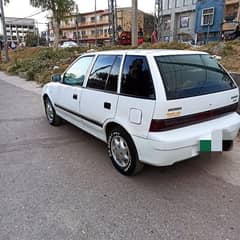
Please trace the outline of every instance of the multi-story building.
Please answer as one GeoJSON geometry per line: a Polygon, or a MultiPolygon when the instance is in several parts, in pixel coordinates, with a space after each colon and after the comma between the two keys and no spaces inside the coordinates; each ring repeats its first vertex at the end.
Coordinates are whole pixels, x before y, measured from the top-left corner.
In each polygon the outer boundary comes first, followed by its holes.
{"type": "Polygon", "coordinates": [[[210,41],[216,41],[221,39],[222,27],[223,20],[224,16],[224,9],[225,1],[223,0],[198,0],[196,4],[196,20],[195,31],[197,35],[197,39],[196,40],[201,43],[206,43],[210,41]]]}
{"type": "Polygon", "coordinates": [[[99,39],[105,40],[109,39],[108,31],[109,27],[109,24],[108,11],[100,10],[95,13],[95,12],[82,13],[80,16],[76,15],[67,16],[64,21],[61,22],[60,31],[61,29],[61,35],[63,39],[71,39],[76,40],[78,36],[78,38],[82,41],[80,42],[91,42],[96,40],[96,38],[99,39]],[[96,20],[95,22],[95,18],[96,16],[96,20]]]}
{"type": "Polygon", "coordinates": [[[224,21],[222,26],[222,30],[225,35],[230,34],[236,30],[237,26],[239,26],[240,22],[240,0],[225,0],[225,6],[224,17],[224,21]]]}
{"type": "MultiPolygon", "coordinates": [[[[161,41],[190,41],[194,39],[195,34],[194,30],[195,22],[195,6],[196,0],[162,0],[162,6],[161,13],[162,23],[160,27],[160,31],[159,36],[161,41]]],[[[158,0],[156,0],[157,4],[158,0]]]]}
{"type": "MultiPolygon", "coordinates": [[[[153,15],[146,13],[142,11],[138,10],[138,30],[139,32],[143,32],[143,35],[148,36],[150,37],[154,29],[154,19],[153,15]]],[[[117,21],[118,29],[120,32],[123,31],[131,31],[132,23],[132,8],[128,8],[130,7],[126,8],[118,8],[117,11],[117,21]]]]}
{"type": "MultiPolygon", "coordinates": [[[[34,19],[26,18],[20,18],[6,17],[5,19],[6,25],[6,29],[8,41],[12,41],[16,43],[24,42],[25,37],[27,33],[35,33],[37,30],[35,26],[35,22],[34,19]]],[[[2,36],[2,26],[1,29],[1,33],[0,33],[2,36]]]]}
{"type": "MultiPolygon", "coordinates": [[[[81,13],[80,17],[76,15],[67,16],[65,20],[61,22],[60,31],[61,29],[61,35],[63,39],[71,39],[75,40],[79,39],[81,43],[95,42],[97,38],[97,40],[108,41],[110,40],[109,27],[109,14],[108,10],[99,10],[95,12],[81,13]]],[[[123,31],[131,31],[132,13],[132,8],[117,8],[117,28],[119,33],[123,31]]],[[[153,30],[154,24],[154,17],[150,14],[145,13],[139,10],[138,11],[138,31],[142,31],[145,36],[150,36],[153,30]]]]}

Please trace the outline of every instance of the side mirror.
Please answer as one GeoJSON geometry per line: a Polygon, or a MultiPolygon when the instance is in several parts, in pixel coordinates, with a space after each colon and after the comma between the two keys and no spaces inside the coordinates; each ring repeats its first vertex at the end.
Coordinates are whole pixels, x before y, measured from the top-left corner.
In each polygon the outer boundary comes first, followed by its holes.
{"type": "Polygon", "coordinates": [[[51,81],[54,82],[59,82],[63,79],[62,78],[61,74],[54,74],[53,76],[52,74],[51,81]]]}

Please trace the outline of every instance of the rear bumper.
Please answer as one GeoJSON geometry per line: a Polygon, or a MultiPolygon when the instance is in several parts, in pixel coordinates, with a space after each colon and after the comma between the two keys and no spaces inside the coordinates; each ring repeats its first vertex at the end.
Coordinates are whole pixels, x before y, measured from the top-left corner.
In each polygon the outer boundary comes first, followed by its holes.
{"type": "MultiPolygon", "coordinates": [[[[177,162],[187,159],[191,158],[200,154],[199,149],[199,143],[201,139],[206,139],[213,140],[215,132],[221,132],[219,141],[228,140],[234,140],[238,133],[240,126],[240,115],[236,113],[232,113],[225,116],[209,121],[196,124],[190,126],[168,131],[156,133],[149,133],[148,139],[146,139],[134,136],[133,137],[139,156],[140,160],[145,163],[156,166],[164,166],[171,165],[177,162]]],[[[219,133],[218,136],[219,139],[219,133]]]]}

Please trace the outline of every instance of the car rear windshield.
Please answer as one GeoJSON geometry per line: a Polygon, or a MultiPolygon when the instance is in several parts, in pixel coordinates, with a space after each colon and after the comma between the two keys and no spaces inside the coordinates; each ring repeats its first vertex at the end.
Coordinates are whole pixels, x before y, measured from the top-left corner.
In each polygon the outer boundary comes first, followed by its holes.
{"type": "Polygon", "coordinates": [[[228,90],[232,89],[236,87],[230,76],[226,72],[217,61],[211,56],[207,54],[195,54],[193,55],[185,55],[163,56],[156,56],[155,58],[158,66],[165,86],[166,94],[168,100],[191,97],[219,92],[228,90]]]}

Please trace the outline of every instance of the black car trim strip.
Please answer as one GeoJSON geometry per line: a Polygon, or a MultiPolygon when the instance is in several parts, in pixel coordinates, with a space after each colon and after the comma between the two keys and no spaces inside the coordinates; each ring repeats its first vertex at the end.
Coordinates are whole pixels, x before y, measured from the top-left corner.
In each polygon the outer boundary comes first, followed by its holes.
{"type": "Polygon", "coordinates": [[[72,114],[73,115],[78,117],[89,122],[98,126],[102,128],[103,128],[103,124],[102,124],[99,122],[84,116],[80,114],[66,108],[57,104],[54,104],[56,107],[62,110],[72,114]]]}

